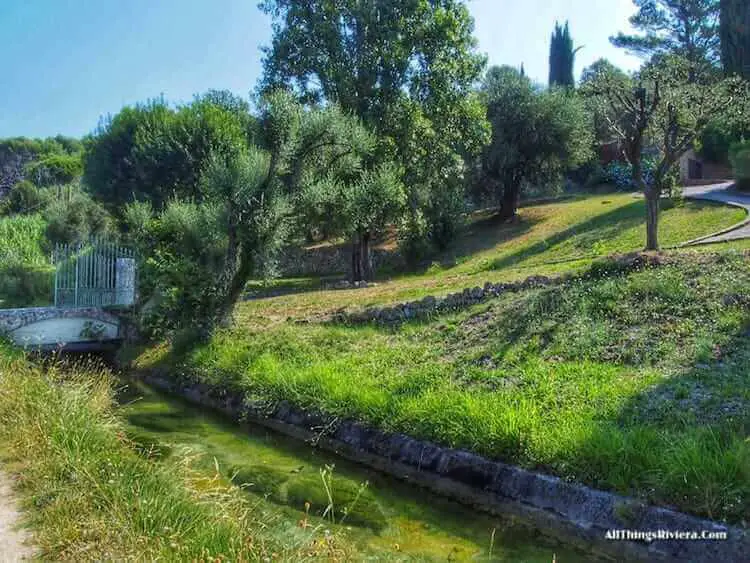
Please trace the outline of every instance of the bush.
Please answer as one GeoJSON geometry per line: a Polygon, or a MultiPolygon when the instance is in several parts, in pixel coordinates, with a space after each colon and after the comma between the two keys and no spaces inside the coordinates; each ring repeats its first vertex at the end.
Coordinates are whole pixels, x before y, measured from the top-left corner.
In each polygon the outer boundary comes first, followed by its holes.
{"type": "Polygon", "coordinates": [[[415,265],[430,254],[429,231],[429,226],[423,214],[418,210],[406,214],[400,225],[398,230],[399,236],[399,248],[409,265],[415,265]]]}
{"type": "Polygon", "coordinates": [[[26,167],[26,176],[30,179],[38,186],[43,187],[55,185],[67,184],[79,180],[82,174],[83,170],[81,155],[52,154],[30,163],[26,167]]]}
{"type": "Polygon", "coordinates": [[[8,193],[7,197],[2,202],[2,214],[8,215],[37,213],[43,210],[50,201],[50,192],[44,189],[40,189],[28,180],[24,180],[15,184],[8,193]]]}
{"type": "MultiPolygon", "coordinates": [[[[605,181],[615,186],[618,190],[625,191],[636,191],[637,188],[632,179],[632,167],[629,163],[618,161],[612,161],[604,168],[605,181]]],[[[654,181],[655,174],[658,164],[657,160],[653,158],[643,158],[642,163],[644,180],[647,185],[651,185],[654,181]]],[[[678,185],[677,171],[673,170],[666,178],[668,195],[675,196],[678,185]]]]}
{"type": "Polygon", "coordinates": [[[732,145],[730,152],[730,160],[737,183],[738,188],[742,190],[750,190],[750,141],[745,141],[732,145]]]}
{"type": "Polygon", "coordinates": [[[173,201],[157,216],[150,216],[149,204],[140,203],[130,204],[125,211],[126,226],[132,241],[142,256],[148,256],[139,269],[139,292],[147,300],[142,309],[142,329],[147,336],[158,337],[170,333],[180,327],[196,327],[211,318],[216,305],[214,290],[218,276],[222,272],[226,243],[222,209],[215,205],[173,201]]]}
{"type": "Polygon", "coordinates": [[[54,267],[50,265],[46,266],[31,266],[21,263],[0,266],[0,307],[24,307],[50,305],[53,291],[54,267]]]}
{"type": "Polygon", "coordinates": [[[53,244],[66,244],[85,241],[95,236],[101,237],[113,234],[115,230],[113,221],[106,209],[100,204],[92,199],[86,192],[78,191],[66,199],[56,199],[45,209],[44,216],[48,223],[46,233],[48,240],[53,244]]]}

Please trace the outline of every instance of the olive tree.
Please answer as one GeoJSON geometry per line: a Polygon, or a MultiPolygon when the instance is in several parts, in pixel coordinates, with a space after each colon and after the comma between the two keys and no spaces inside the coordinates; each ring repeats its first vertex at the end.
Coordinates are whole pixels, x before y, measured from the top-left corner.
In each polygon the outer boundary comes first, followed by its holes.
{"type": "Polygon", "coordinates": [[[482,190],[498,196],[501,203],[500,215],[504,218],[513,217],[516,213],[522,191],[526,186],[560,182],[565,171],[585,162],[590,156],[593,137],[591,122],[581,100],[575,93],[562,90],[538,92],[527,78],[511,67],[492,67],[487,74],[482,89],[487,105],[487,117],[492,127],[492,140],[483,153],[481,162],[482,190]]]}
{"type": "Polygon", "coordinates": [[[589,85],[589,95],[601,95],[610,105],[612,118],[608,118],[611,130],[622,142],[625,155],[632,167],[633,182],[645,196],[647,210],[646,223],[646,250],[659,250],[658,234],[659,198],[670,189],[669,181],[681,156],[690,149],[695,141],[712,121],[719,118],[728,122],[747,122],[749,94],[747,84],[735,77],[716,82],[704,83],[696,81],[694,64],[679,56],[662,56],[643,68],[640,73],[628,80],[615,79],[610,75],[603,75],[589,85]],[[644,176],[642,164],[643,150],[648,147],[658,150],[659,158],[653,179],[648,182],[644,176]]]}
{"type": "Polygon", "coordinates": [[[466,160],[477,155],[488,138],[489,132],[482,107],[472,90],[484,67],[485,59],[477,52],[472,19],[464,2],[460,0],[343,0],[332,2],[325,0],[264,0],[260,5],[274,20],[273,42],[265,51],[263,89],[281,86],[290,87],[305,104],[334,103],[361,119],[365,126],[378,135],[378,155],[382,161],[395,161],[402,172],[402,180],[408,188],[408,206],[412,214],[421,214],[429,225],[425,234],[436,246],[444,246],[453,235],[463,210],[466,160]]]}
{"type": "Polygon", "coordinates": [[[258,129],[255,141],[229,153],[218,152],[211,155],[202,171],[198,187],[200,201],[170,200],[154,215],[148,203],[127,206],[128,229],[149,258],[152,292],[161,296],[166,310],[165,328],[190,325],[200,327],[205,333],[231,320],[233,309],[251,275],[267,269],[286,240],[290,221],[296,216],[292,203],[297,198],[304,179],[312,175],[320,177],[322,173],[360,151],[361,131],[358,123],[332,106],[325,109],[305,111],[289,94],[277,91],[265,95],[259,104],[258,129]]]}

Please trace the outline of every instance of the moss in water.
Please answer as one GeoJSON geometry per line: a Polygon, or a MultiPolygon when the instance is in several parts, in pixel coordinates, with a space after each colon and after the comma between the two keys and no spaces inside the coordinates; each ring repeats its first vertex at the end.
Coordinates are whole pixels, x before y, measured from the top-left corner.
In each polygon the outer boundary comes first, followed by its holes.
{"type": "Polygon", "coordinates": [[[213,475],[217,467],[225,478],[241,486],[254,500],[258,509],[287,522],[292,535],[301,531],[299,523],[307,520],[304,502],[310,502],[309,525],[325,527],[356,550],[362,560],[403,561],[487,560],[491,550],[491,561],[523,561],[531,563],[549,563],[555,557],[562,563],[573,561],[591,561],[595,558],[541,537],[538,532],[501,519],[481,514],[436,496],[428,495],[409,486],[321,451],[301,442],[252,426],[240,428],[226,419],[177,399],[157,392],[138,382],[128,381],[128,386],[119,397],[123,405],[121,412],[128,422],[133,441],[146,447],[162,445],[166,457],[170,448],[195,454],[195,468],[213,475]],[[320,470],[334,463],[336,467],[331,479],[335,524],[320,518],[329,503],[320,470]],[[364,481],[370,483],[344,519],[343,508],[350,506],[364,481]]]}
{"type": "Polygon", "coordinates": [[[282,486],[286,504],[295,507],[304,507],[306,502],[310,504],[310,513],[322,517],[330,507],[329,515],[334,522],[362,526],[378,531],[384,529],[387,525],[387,520],[377,501],[364,483],[359,485],[349,480],[337,480],[334,476],[330,481],[330,488],[331,498],[329,499],[323,475],[295,475],[288,481],[284,491],[282,486]]]}
{"type": "Polygon", "coordinates": [[[234,466],[229,469],[229,475],[235,484],[255,493],[267,495],[273,498],[280,498],[279,491],[281,487],[289,478],[289,473],[275,468],[263,465],[253,465],[251,466],[234,466]]]}
{"type": "Polygon", "coordinates": [[[131,429],[127,433],[128,439],[133,442],[135,448],[140,454],[153,459],[161,459],[170,455],[173,451],[173,447],[154,439],[151,435],[131,429]]]}

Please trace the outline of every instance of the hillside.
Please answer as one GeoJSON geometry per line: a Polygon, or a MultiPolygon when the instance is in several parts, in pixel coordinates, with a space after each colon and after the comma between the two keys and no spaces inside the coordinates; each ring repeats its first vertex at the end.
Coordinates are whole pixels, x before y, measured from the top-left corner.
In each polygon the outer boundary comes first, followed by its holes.
{"type": "MultiPolygon", "coordinates": [[[[454,264],[400,277],[364,289],[312,291],[248,301],[237,306],[237,326],[217,334],[207,343],[182,352],[163,345],[143,351],[135,363],[141,370],[168,365],[191,378],[272,405],[282,401],[338,419],[355,419],[384,430],[400,432],[485,455],[712,518],[741,522],[750,517],[750,449],[745,438],[750,417],[749,387],[750,259],[743,251],[711,247],[626,258],[596,258],[596,254],[637,249],[641,201],[617,195],[541,205],[524,209],[517,225],[477,224],[454,250],[454,264]],[[380,303],[390,304],[487,283],[505,282],[479,299],[450,299],[448,308],[406,322],[362,322],[357,312],[380,303]],[[551,281],[517,284],[507,283],[544,273],[551,281]]],[[[691,237],[719,215],[729,222],[737,220],[735,211],[711,205],[687,203],[664,212],[664,235],[674,242],[691,237]]]]}

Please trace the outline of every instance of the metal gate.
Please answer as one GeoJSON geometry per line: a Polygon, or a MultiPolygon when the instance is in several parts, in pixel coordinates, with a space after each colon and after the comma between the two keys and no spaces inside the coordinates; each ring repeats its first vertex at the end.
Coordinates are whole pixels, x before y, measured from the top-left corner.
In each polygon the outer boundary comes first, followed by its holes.
{"type": "Polygon", "coordinates": [[[136,274],[135,256],[132,250],[113,243],[97,239],[93,239],[85,243],[57,245],[53,252],[53,261],[55,268],[54,306],[59,307],[70,307],[93,306],[98,307],[118,305],[126,306],[135,304],[136,274]]]}

